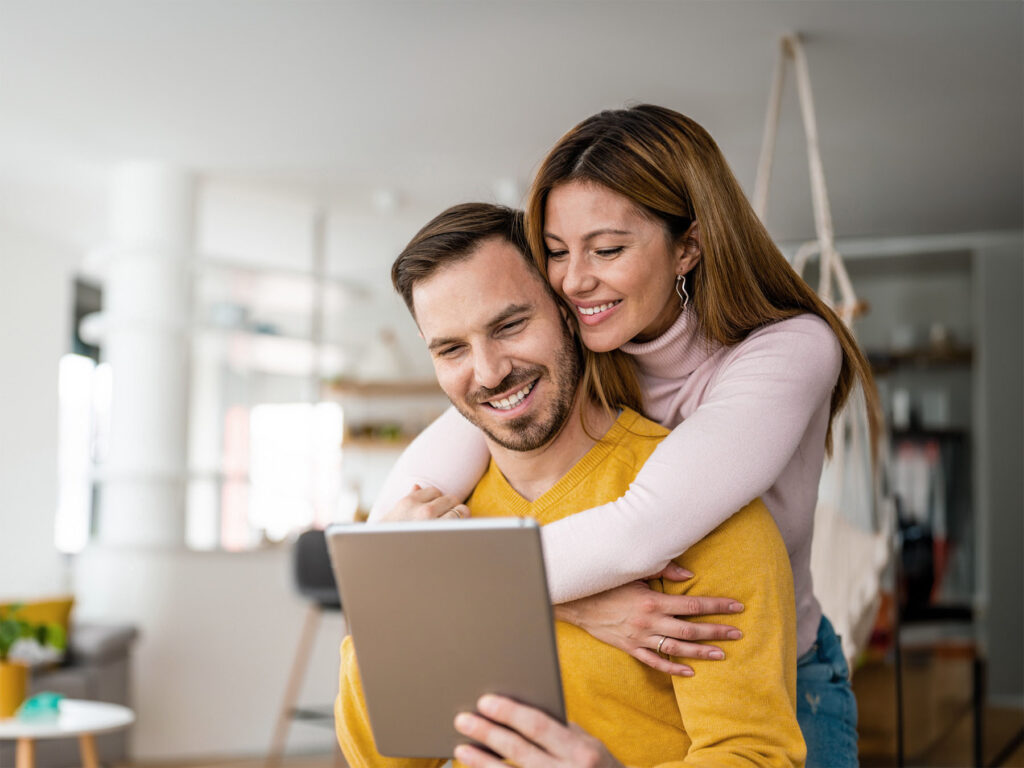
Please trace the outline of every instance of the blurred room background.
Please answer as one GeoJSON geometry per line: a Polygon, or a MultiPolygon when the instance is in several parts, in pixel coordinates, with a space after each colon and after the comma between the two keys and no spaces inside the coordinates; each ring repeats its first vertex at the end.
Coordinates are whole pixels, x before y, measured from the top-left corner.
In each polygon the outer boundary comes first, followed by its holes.
{"type": "MultiPolygon", "coordinates": [[[[389,285],[389,265],[410,236],[442,208],[467,199],[522,205],[534,168],[562,133],[597,110],[653,101],[693,116],[717,139],[745,191],[752,189],[779,36],[801,32],[810,67],[837,239],[859,294],[871,308],[856,330],[875,367],[891,431],[890,477],[901,509],[882,611],[857,673],[864,764],[893,765],[901,745],[910,765],[968,765],[979,724],[985,760],[1019,765],[1024,703],[1022,378],[1024,282],[1024,5],[1016,1],[912,2],[448,2],[229,0],[0,2],[0,603],[73,595],[72,639],[77,625],[134,627],[139,635],[124,642],[125,695],[138,716],[126,748],[106,761],[187,765],[261,758],[270,744],[308,605],[291,584],[291,543],[301,530],[363,515],[400,448],[446,406],[413,324],[389,285]]],[[[767,225],[788,256],[814,235],[804,136],[792,80],[785,91],[767,225]]],[[[343,619],[329,613],[316,633],[299,699],[322,705],[333,700],[343,619]]],[[[286,739],[291,760],[332,752],[332,731],[296,721],[286,739]]]]}

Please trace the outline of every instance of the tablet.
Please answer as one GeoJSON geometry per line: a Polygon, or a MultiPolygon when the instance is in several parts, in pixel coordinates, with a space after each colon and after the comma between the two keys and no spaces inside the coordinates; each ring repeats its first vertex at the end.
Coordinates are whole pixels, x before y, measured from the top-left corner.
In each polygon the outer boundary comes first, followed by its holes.
{"type": "Polygon", "coordinates": [[[554,629],[538,528],[534,520],[525,518],[489,518],[445,521],[336,524],[327,528],[326,536],[346,620],[356,650],[368,712],[377,750],[385,756],[451,758],[455,746],[468,740],[454,730],[453,719],[458,712],[474,711],[478,697],[492,691],[538,708],[564,723],[565,714],[554,629]]]}

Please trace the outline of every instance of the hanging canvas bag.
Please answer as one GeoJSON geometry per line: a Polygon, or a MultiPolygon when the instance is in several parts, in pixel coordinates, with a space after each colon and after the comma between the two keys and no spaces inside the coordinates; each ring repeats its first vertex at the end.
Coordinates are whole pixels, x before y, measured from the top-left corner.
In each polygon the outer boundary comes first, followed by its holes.
{"type": "MultiPolygon", "coordinates": [[[[881,578],[891,558],[895,504],[882,492],[881,471],[885,461],[873,456],[867,405],[863,391],[858,384],[833,422],[833,451],[823,470],[815,516],[811,563],[814,592],[842,640],[844,653],[851,664],[866,646],[879,607],[881,578]]],[[[792,264],[802,277],[811,258],[819,259],[818,294],[853,332],[853,319],[862,308],[842,259],[835,246],[832,219],[818,141],[818,135],[807,61],[799,37],[783,37],[774,77],[754,191],[753,208],[764,222],[787,64],[791,62],[795,70],[800,107],[806,137],[814,218],[817,238],[799,247],[792,264]]]]}

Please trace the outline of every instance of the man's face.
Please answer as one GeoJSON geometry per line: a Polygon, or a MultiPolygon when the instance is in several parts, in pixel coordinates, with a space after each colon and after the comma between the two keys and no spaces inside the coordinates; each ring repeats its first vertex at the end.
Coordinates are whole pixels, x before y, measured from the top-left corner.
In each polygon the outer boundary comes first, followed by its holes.
{"type": "Polygon", "coordinates": [[[431,353],[439,383],[457,409],[499,445],[515,451],[530,451],[547,444],[560,430],[570,415],[580,376],[580,363],[573,341],[560,310],[535,271],[529,267],[513,245],[496,237],[483,242],[470,257],[441,269],[413,288],[413,304],[418,325],[431,353]]]}

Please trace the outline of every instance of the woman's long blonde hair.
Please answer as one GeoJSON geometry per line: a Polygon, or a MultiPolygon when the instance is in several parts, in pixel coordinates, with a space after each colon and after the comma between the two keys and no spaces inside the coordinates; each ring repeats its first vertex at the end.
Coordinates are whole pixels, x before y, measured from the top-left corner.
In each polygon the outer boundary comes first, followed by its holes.
{"type": "MultiPolygon", "coordinates": [[[[859,378],[866,398],[873,445],[877,445],[882,426],[878,395],[868,363],[848,328],[793,269],[780,252],[748,202],[716,143],[700,125],[676,111],[653,105],[642,105],[623,110],[605,111],[586,119],[562,137],[545,159],[536,175],[527,204],[527,236],[540,272],[547,276],[544,218],[548,194],[557,186],[574,180],[599,184],[624,196],[665,224],[673,240],[684,235],[695,220],[699,223],[701,258],[690,273],[692,302],[702,335],[710,342],[734,346],[760,327],[804,313],[813,313],[827,322],[840,342],[843,360],[839,377],[831,396],[830,419],[836,416],[859,378]]],[[[589,385],[611,404],[632,404],[641,398],[636,376],[622,351],[609,354],[588,354],[587,376],[597,379],[589,385]]],[[[825,446],[831,453],[832,437],[831,420],[825,446]]]]}

